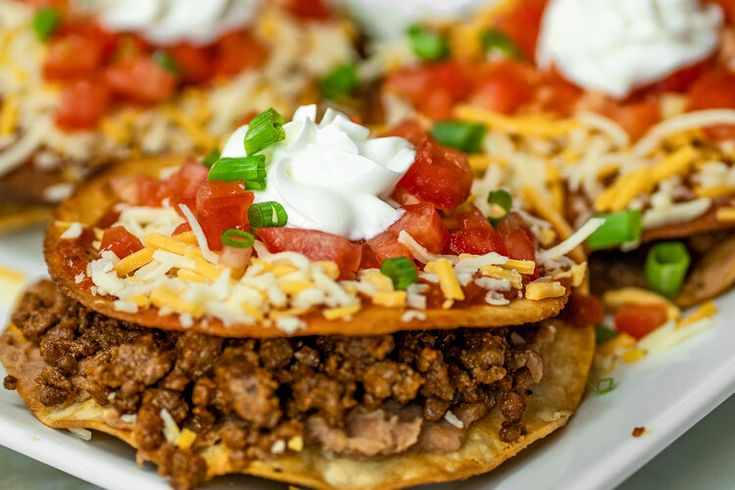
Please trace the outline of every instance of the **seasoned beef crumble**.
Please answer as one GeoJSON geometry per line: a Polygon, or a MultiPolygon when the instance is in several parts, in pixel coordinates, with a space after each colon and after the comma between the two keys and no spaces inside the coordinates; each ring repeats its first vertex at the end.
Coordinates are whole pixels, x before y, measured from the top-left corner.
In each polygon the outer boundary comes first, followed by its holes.
{"type": "MultiPolygon", "coordinates": [[[[89,398],[135,420],[134,437],[141,453],[156,462],[177,488],[191,488],[205,477],[206,464],[196,451],[220,442],[227,446],[233,466],[244,467],[253,459],[269,458],[284,451],[300,450],[301,441],[341,454],[361,458],[385,456],[406,451],[451,451],[459,449],[468,427],[495,406],[504,420],[499,430],[501,439],[510,443],[525,433],[521,420],[531,388],[543,375],[542,347],[552,340],[553,332],[547,328],[481,329],[406,332],[370,337],[329,336],[263,340],[222,338],[187,332],[172,332],[147,328],[105,317],[64,296],[48,281],[38,283],[22,297],[12,321],[34,345],[38,346],[46,365],[36,381],[44,406],[62,405],[89,398]],[[165,436],[163,416],[167,412],[182,429],[188,429],[198,435],[190,449],[182,449],[165,436]]],[[[12,389],[15,385],[13,377],[7,377],[4,385],[12,389]]]]}

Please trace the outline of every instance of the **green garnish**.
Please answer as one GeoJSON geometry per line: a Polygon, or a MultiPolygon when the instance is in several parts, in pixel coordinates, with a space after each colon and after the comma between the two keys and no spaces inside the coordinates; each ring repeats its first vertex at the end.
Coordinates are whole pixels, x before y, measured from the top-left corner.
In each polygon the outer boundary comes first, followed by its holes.
{"type": "Polygon", "coordinates": [[[512,196],[506,190],[500,189],[488,192],[487,202],[491,205],[490,213],[491,212],[490,216],[488,216],[488,220],[494,227],[501,220],[506,217],[512,208],[513,202],[512,196]]]}
{"type": "Polygon", "coordinates": [[[481,36],[481,41],[483,49],[486,53],[499,53],[509,58],[517,59],[521,57],[521,52],[517,45],[505,34],[501,30],[491,28],[483,32],[481,36]]]}
{"type": "Polygon", "coordinates": [[[476,153],[480,151],[486,131],[485,125],[473,122],[451,121],[440,121],[435,124],[431,130],[432,134],[437,141],[443,145],[451,147],[462,151],[466,153],[476,153]]]}
{"type": "Polygon", "coordinates": [[[619,333],[615,330],[603,324],[595,324],[595,330],[596,342],[598,345],[606,342],[618,336],[619,333]]]}
{"type": "Polygon", "coordinates": [[[161,50],[156,50],[152,55],[153,60],[161,67],[165,70],[169,72],[177,75],[181,73],[181,70],[177,63],[171,55],[165,51],[161,50]]]}
{"type": "Polygon", "coordinates": [[[663,242],[655,245],[649,250],[644,267],[644,273],[648,287],[668,298],[672,299],[676,297],[684,281],[690,262],[690,255],[682,242],[663,242]]]}
{"type": "Polygon", "coordinates": [[[605,378],[602,378],[590,383],[590,387],[591,391],[597,394],[606,394],[614,390],[616,386],[614,378],[609,377],[605,378]]]}
{"type": "Polygon", "coordinates": [[[44,41],[48,40],[61,22],[60,14],[53,7],[45,7],[38,10],[35,14],[32,21],[32,25],[38,39],[44,41]]]}
{"type": "Polygon", "coordinates": [[[208,175],[208,180],[213,180],[226,182],[241,181],[245,183],[245,188],[249,190],[263,190],[266,186],[266,159],[264,155],[253,155],[239,158],[220,158],[211,168],[208,175]]]}
{"type": "Polygon", "coordinates": [[[284,118],[276,111],[272,108],[262,112],[250,121],[244,141],[245,150],[248,155],[253,155],[285,139],[285,132],[282,126],[285,122],[284,118]]]}
{"type": "Polygon", "coordinates": [[[256,228],[269,227],[283,227],[287,222],[288,218],[287,213],[280,203],[273,201],[259,203],[253,204],[248,211],[248,218],[251,225],[256,228]]]}
{"type": "Polygon", "coordinates": [[[449,46],[447,40],[439,34],[420,25],[413,25],[406,31],[414,54],[419,58],[425,60],[440,60],[446,58],[449,54],[449,46]]]}
{"type": "Polygon", "coordinates": [[[213,148],[207,155],[202,158],[202,164],[208,167],[212,167],[220,158],[221,155],[219,150],[213,148]]]}
{"type": "Polygon", "coordinates": [[[221,240],[224,245],[239,248],[249,248],[254,244],[255,238],[253,234],[233,228],[224,231],[221,236],[221,240]]]}
{"type": "Polygon", "coordinates": [[[626,243],[633,243],[639,240],[642,232],[642,216],[640,210],[625,210],[596,216],[605,220],[604,224],[597,229],[587,240],[587,244],[592,251],[597,250],[610,248],[622,245],[626,243]]]}
{"type": "Polygon", "coordinates": [[[359,78],[356,66],[351,63],[347,63],[339,66],[330,71],[321,81],[320,88],[322,95],[328,99],[337,100],[345,97],[351,94],[359,85],[359,78]]]}
{"type": "Polygon", "coordinates": [[[385,259],[380,266],[381,273],[390,277],[396,290],[404,290],[409,286],[418,281],[418,273],[415,263],[410,259],[406,257],[397,257],[393,258],[385,259]]]}

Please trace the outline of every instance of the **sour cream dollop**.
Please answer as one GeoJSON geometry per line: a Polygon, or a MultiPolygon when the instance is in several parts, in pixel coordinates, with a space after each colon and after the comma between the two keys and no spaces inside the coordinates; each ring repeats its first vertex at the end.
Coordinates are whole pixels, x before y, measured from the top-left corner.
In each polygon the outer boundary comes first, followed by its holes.
{"type": "Polygon", "coordinates": [[[206,44],[215,40],[224,33],[250,25],[262,3],[263,0],[97,0],[94,7],[103,26],[112,31],[137,32],[149,41],[163,45],[187,41],[197,44],[206,44]]]}
{"type": "MultiPolygon", "coordinates": [[[[265,190],[255,192],[255,203],[273,201],[281,203],[288,214],[287,226],[321,231],[347,237],[351,240],[370,239],[385,230],[402,216],[403,211],[386,202],[397,182],[404,176],[415,160],[415,150],[408,140],[398,137],[369,138],[371,130],[353,122],[340,112],[328,108],[318,125],[316,105],[301,106],[295,113],[292,121],[284,124],[285,140],[267,150],[267,185],[265,190]]],[[[221,152],[223,157],[245,157],[246,153],[243,143],[248,125],[236,129],[221,152]]]]}
{"type": "Polygon", "coordinates": [[[723,16],[720,8],[714,5],[703,5],[699,0],[551,0],[546,10],[537,47],[537,61],[540,67],[548,68],[553,64],[566,78],[587,89],[599,91],[616,98],[624,98],[636,88],[658,81],[677,70],[705,58],[717,48],[723,16]]]}

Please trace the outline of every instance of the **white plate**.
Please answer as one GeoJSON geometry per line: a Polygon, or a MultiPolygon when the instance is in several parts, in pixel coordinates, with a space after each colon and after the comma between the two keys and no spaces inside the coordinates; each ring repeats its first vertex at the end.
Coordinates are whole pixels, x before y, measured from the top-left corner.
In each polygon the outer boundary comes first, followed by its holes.
{"type": "MultiPolygon", "coordinates": [[[[505,489],[560,488],[571,489],[612,488],[643,465],[728,397],[735,392],[735,330],[730,319],[735,316],[735,293],[730,293],[718,301],[721,311],[711,329],[666,353],[625,367],[615,374],[619,386],[607,395],[592,395],[586,399],[568,427],[543,441],[491,474],[473,478],[451,488],[474,489],[486,488],[505,489]],[[634,439],[630,432],[639,425],[647,428],[646,435],[634,439]]],[[[134,463],[134,452],[123,444],[108,437],[95,433],[90,443],[80,440],[65,432],[48,429],[33,418],[15,393],[0,390],[0,444],[105,488],[143,490],[168,488],[166,482],[156,474],[152,467],[138,468],[134,463]]],[[[41,232],[35,231],[0,237],[0,265],[10,266],[27,274],[29,278],[42,276],[45,272],[41,255],[41,232]]],[[[203,488],[231,488],[233,483],[261,488],[284,488],[256,480],[237,477],[217,480],[203,488]]],[[[9,303],[6,294],[0,300],[9,303]]]]}

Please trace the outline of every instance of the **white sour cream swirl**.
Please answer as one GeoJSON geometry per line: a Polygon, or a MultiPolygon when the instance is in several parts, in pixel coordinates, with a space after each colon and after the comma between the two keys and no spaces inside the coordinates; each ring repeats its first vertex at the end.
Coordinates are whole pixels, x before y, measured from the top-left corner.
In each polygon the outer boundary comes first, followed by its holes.
{"type": "MultiPolygon", "coordinates": [[[[286,139],[268,150],[267,186],[264,191],[255,192],[255,202],[276,201],[283,205],[288,215],[287,226],[321,231],[347,237],[351,240],[370,239],[386,229],[403,215],[403,211],[390,205],[386,199],[414,162],[415,150],[408,140],[398,137],[369,138],[370,129],[353,122],[340,112],[328,108],[320,122],[316,123],[317,110],[315,105],[301,106],[295,113],[292,121],[283,125],[286,135],[286,139]]],[[[221,152],[223,157],[246,157],[243,143],[248,125],[236,129],[221,152]]]]}
{"type": "Polygon", "coordinates": [[[565,77],[586,89],[598,91],[616,98],[624,98],[636,88],[658,81],[677,70],[707,57],[718,46],[723,14],[716,5],[703,5],[699,0],[551,0],[546,10],[537,47],[537,61],[540,67],[548,68],[553,64],[565,77]]]}
{"type": "Polygon", "coordinates": [[[206,44],[215,40],[224,33],[250,25],[254,19],[263,0],[96,0],[94,7],[100,21],[107,29],[114,31],[136,32],[153,43],[163,45],[187,41],[197,44],[206,44]]]}

